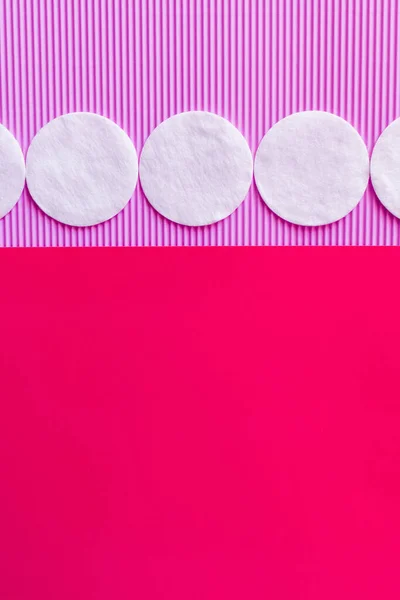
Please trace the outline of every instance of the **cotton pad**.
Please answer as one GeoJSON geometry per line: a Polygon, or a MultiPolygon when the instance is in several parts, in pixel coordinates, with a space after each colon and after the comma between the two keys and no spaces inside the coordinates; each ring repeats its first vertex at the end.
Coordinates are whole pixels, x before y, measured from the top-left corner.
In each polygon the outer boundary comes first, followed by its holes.
{"type": "Polygon", "coordinates": [[[28,151],[26,169],[27,184],[32,197],[42,210],[57,221],[74,226],[88,226],[100,223],[113,217],[125,207],[132,195],[137,182],[138,169],[137,154],[132,142],[123,130],[110,120],[102,116],[89,113],[72,113],[58,117],[43,127],[34,138],[28,151]]]}
{"type": "Polygon", "coordinates": [[[211,224],[225,218],[235,211],[247,195],[252,180],[253,164],[251,152],[244,137],[231,123],[219,116],[206,112],[195,111],[180,114],[172,117],[160,124],[152,133],[144,145],[140,160],[139,174],[144,193],[154,208],[165,217],[177,223],[194,226],[211,224]]]}
{"type": "Polygon", "coordinates": [[[261,196],[270,209],[284,219],[297,225],[314,226],[332,223],[344,217],[356,207],[364,193],[369,180],[369,159],[367,149],[361,137],[353,127],[340,117],[325,112],[309,111],[292,115],[277,123],[263,138],[256,155],[254,171],[256,183],[261,196]]]}
{"type": "Polygon", "coordinates": [[[371,160],[371,180],[376,193],[383,205],[396,217],[400,218],[400,119],[397,119],[387,127],[378,140],[374,149],[371,160]]]}
{"type": "Polygon", "coordinates": [[[15,205],[20,198],[25,182],[25,165],[23,153],[17,141],[11,133],[2,125],[0,125],[0,218],[4,217],[15,205]]]}

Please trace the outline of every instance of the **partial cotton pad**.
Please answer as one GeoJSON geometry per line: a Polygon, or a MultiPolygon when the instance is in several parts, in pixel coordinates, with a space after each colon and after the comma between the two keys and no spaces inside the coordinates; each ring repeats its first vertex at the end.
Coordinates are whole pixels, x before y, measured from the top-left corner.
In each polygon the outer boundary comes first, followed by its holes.
{"type": "Polygon", "coordinates": [[[145,144],[140,158],[139,175],[144,192],[152,206],[165,217],[179,224],[198,226],[214,223],[225,218],[235,211],[247,195],[252,180],[253,164],[251,152],[246,141],[240,132],[229,122],[223,118],[214,114],[196,111],[179,114],[170,118],[159,125],[152,133],[145,144]]]}
{"type": "Polygon", "coordinates": [[[125,132],[113,122],[102,116],[89,113],[72,113],[61,116],[50,122],[40,130],[33,140],[27,154],[26,175],[28,188],[34,200],[45,213],[60,222],[75,226],[88,226],[100,223],[113,217],[125,207],[132,195],[137,182],[138,169],[137,154],[132,142],[125,132]]]}
{"type": "Polygon", "coordinates": [[[23,153],[17,141],[9,131],[2,125],[0,125],[0,218],[4,217],[15,205],[20,198],[25,182],[25,165],[23,153]]]}
{"type": "Polygon", "coordinates": [[[341,219],[354,209],[364,194],[369,178],[369,159],[367,149],[361,137],[353,127],[340,117],[325,112],[309,111],[292,115],[277,123],[264,137],[257,152],[254,171],[256,183],[263,200],[277,215],[294,224],[309,226],[325,225],[341,219]]]}
{"type": "Polygon", "coordinates": [[[374,149],[371,160],[371,180],[376,193],[383,205],[396,217],[400,218],[400,119],[396,119],[392,124],[387,127],[378,140],[374,149]]]}

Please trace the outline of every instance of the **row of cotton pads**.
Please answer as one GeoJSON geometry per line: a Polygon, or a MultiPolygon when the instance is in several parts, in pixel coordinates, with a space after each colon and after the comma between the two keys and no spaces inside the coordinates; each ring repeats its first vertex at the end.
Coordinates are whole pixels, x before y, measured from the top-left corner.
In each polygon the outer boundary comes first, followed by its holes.
{"type": "Polygon", "coordinates": [[[357,131],[342,118],[326,112],[310,111],[294,114],[277,123],[263,138],[257,151],[254,163],[250,149],[243,135],[226,119],[208,112],[196,111],[178,114],[161,123],[149,136],[141,153],[139,166],[136,150],[131,140],[119,126],[105,117],[90,113],[70,113],[52,120],[40,130],[31,143],[25,161],[18,143],[8,130],[0,124],[0,218],[8,213],[18,201],[26,181],[32,198],[45,213],[60,222],[74,226],[90,226],[106,221],[120,212],[132,197],[139,176],[144,193],[153,207],[165,217],[177,223],[193,226],[207,225],[222,220],[234,212],[246,197],[254,174],[259,193],[268,207],[285,220],[299,225],[314,226],[332,223],[344,217],[356,207],[365,192],[371,170],[372,182],[381,201],[395,215],[400,218],[400,120],[395,121],[382,134],[375,147],[370,165],[367,148],[357,131]]]}

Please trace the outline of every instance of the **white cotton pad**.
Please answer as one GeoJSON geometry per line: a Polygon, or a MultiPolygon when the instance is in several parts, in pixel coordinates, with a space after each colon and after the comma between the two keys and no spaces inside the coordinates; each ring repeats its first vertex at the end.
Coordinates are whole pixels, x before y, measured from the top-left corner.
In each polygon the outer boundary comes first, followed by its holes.
{"type": "Polygon", "coordinates": [[[15,205],[20,198],[25,182],[25,165],[23,153],[17,141],[11,133],[2,125],[0,125],[0,218],[4,217],[15,205]]]}
{"type": "Polygon", "coordinates": [[[136,185],[138,172],[137,154],[132,142],[125,132],[112,121],[102,116],[89,113],[70,113],[57,118],[50,122],[40,130],[33,140],[27,154],[26,169],[27,184],[32,197],[42,210],[57,221],[74,226],[88,226],[100,223],[113,217],[125,207],[132,195],[136,185]]]}
{"type": "Polygon", "coordinates": [[[376,193],[383,205],[396,217],[400,218],[400,119],[397,119],[387,127],[378,140],[373,151],[371,162],[371,180],[376,193]]]}
{"type": "Polygon", "coordinates": [[[154,208],[165,217],[179,224],[197,226],[212,224],[227,217],[237,209],[247,194],[252,180],[253,166],[252,156],[245,138],[231,123],[219,116],[206,112],[195,111],[180,114],[172,117],[160,124],[152,133],[146,142],[141,155],[139,171],[141,183],[145,194],[154,208]]]}
{"type": "Polygon", "coordinates": [[[356,207],[364,193],[369,180],[369,159],[367,149],[361,137],[353,127],[340,117],[325,112],[309,111],[292,115],[277,123],[264,137],[257,152],[254,170],[257,187],[265,203],[278,215],[288,221],[298,225],[315,226],[332,223],[344,217],[356,207]]]}

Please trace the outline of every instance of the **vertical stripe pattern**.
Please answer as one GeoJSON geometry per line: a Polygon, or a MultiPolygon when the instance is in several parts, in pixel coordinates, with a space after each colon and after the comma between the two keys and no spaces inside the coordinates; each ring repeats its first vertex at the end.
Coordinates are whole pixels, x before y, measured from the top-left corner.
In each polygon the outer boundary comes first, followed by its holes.
{"type": "MultiPolygon", "coordinates": [[[[73,111],[91,111],[107,116],[120,125],[133,140],[139,153],[154,126],[175,113],[188,110],[207,110],[222,115],[234,123],[247,139],[254,154],[265,132],[280,119],[296,111],[314,109],[330,111],[348,120],[362,134],[370,152],[383,129],[400,114],[400,8],[396,0],[149,0],[0,0],[0,120],[15,135],[25,152],[38,129],[56,116],[73,111]]],[[[379,202],[370,186],[355,211],[335,225],[305,229],[282,221],[264,205],[253,183],[247,199],[231,217],[210,227],[190,228],[168,222],[151,208],[139,187],[125,210],[109,222],[90,228],[71,228],[51,220],[36,207],[26,190],[16,207],[0,223],[0,246],[168,246],[255,245],[399,245],[400,221],[388,213],[379,202]]]]}

